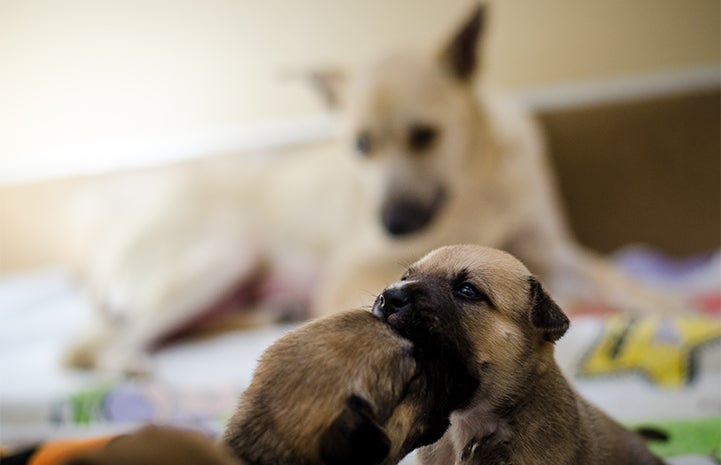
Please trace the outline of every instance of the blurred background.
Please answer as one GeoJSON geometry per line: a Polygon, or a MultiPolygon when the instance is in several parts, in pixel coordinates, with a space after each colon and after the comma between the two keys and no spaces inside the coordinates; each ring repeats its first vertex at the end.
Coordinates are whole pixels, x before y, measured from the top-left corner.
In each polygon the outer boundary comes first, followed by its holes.
{"type": "MultiPolygon", "coordinates": [[[[70,276],[89,262],[102,240],[150,212],[191,177],[217,172],[246,175],[260,162],[312,150],[348,150],[334,143],[339,116],[327,110],[305,76],[314,70],[354,68],[398,47],[424,50],[439,47],[477,3],[470,0],[0,0],[0,322],[0,372],[8,375],[0,385],[0,444],[43,440],[53,436],[103,434],[143,422],[161,420],[219,430],[249,379],[260,352],[288,327],[201,343],[192,342],[158,354],[154,385],[109,386],[60,369],[60,353],[89,320],[90,302],[70,276]]],[[[719,340],[721,215],[721,13],[719,0],[492,0],[483,56],[483,78],[516,94],[535,111],[546,133],[551,158],[571,225],[581,242],[606,254],[643,243],[672,261],[651,257],[654,280],[689,291],[710,319],[660,323],[649,317],[661,341],[675,341],[682,352],[678,381],[652,384],[636,370],[580,379],[583,393],[626,422],[649,418],[709,417],[710,446],[718,455],[721,353],[710,341],[719,340]]],[[[563,365],[576,368],[604,333],[620,344],[637,322],[620,331],[611,317],[607,333],[604,320],[586,319],[566,338],[563,365]]],[[[659,346],[642,341],[649,365],[659,366],[659,346]]]]}
{"type": "MultiPolygon", "coordinates": [[[[0,10],[0,271],[22,270],[51,263],[78,262],[88,238],[101,210],[117,221],[124,212],[149,203],[163,184],[158,168],[231,154],[266,153],[333,139],[334,120],[302,76],[309,71],[331,67],[352,68],[396,47],[436,48],[476,2],[463,0],[335,1],[172,0],[114,1],[78,0],[2,0],[0,10]]],[[[720,16],[718,0],[611,0],[600,2],[565,0],[493,0],[483,66],[486,78],[517,93],[536,109],[548,131],[551,151],[572,222],[582,241],[605,252],[629,242],[651,243],[675,255],[713,248],[719,243],[719,104],[720,16]]]]}

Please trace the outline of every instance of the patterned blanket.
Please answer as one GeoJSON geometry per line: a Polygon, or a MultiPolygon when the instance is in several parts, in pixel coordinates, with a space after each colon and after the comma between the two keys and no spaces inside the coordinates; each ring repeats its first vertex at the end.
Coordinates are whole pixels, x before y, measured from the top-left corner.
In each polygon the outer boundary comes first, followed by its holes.
{"type": "MultiPolygon", "coordinates": [[[[213,435],[221,431],[243,389],[250,381],[255,363],[264,349],[293,326],[289,325],[227,334],[203,341],[190,341],[164,349],[154,357],[155,371],[153,378],[140,381],[117,380],[63,371],[58,364],[61,350],[88,320],[88,301],[63,273],[49,269],[27,275],[0,277],[0,368],[3,380],[0,384],[0,445],[21,445],[61,437],[87,437],[123,432],[148,422],[197,427],[213,435]]],[[[606,308],[577,308],[570,332],[558,343],[557,360],[578,390],[587,398],[624,423],[636,427],[652,428],[668,439],[652,443],[652,448],[675,464],[687,465],[721,463],[721,268],[721,252],[675,261],[639,247],[622,251],[613,258],[621,267],[650,283],[683,293],[694,305],[677,316],[629,318],[606,308]]]]}

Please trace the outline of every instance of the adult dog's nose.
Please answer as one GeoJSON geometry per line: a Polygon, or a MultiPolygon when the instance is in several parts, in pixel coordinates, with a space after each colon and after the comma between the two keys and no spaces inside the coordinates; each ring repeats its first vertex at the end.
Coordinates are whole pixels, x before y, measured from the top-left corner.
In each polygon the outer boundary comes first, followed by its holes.
{"type": "Polygon", "coordinates": [[[375,314],[387,320],[389,317],[410,308],[410,297],[407,291],[402,288],[393,287],[385,290],[377,299],[373,309],[375,314]]]}

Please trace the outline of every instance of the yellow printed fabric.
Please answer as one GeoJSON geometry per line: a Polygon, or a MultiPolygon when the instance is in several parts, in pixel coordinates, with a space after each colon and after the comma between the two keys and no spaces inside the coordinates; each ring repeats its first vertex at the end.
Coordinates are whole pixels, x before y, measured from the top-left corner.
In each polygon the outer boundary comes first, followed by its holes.
{"type": "Polygon", "coordinates": [[[696,353],[697,349],[721,338],[721,322],[715,318],[700,316],[684,316],[672,318],[648,317],[633,319],[618,316],[610,318],[598,342],[594,345],[582,364],[580,372],[581,376],[595,376],[620,374],[628,372],[635,372],[643,375],[656,384],[664,387],[681,388],[693,379],[696,353]]]}

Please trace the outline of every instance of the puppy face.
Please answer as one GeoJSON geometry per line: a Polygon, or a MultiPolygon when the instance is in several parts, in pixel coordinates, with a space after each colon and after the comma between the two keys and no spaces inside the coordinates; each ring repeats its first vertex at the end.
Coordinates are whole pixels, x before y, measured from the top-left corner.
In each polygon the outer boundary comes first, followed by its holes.
{"type": "Polygon", "coordinates": [[[413,344],[368,311],[357,310],[335,315],[309,323],[282,338],[269,348],[260,361],[251,384],[242,397],[239,406],[226,431],[225,441],[240,459],[253,464],[287,463],[300,464],[363,464],[396,463],[412,449],[435,441],[444,433],[448,423],[447,392],[428,382],[433,370],[444,370],[429,363],[417,363],[413,344]]]}
{"type": "Polygon", "coordinates": [[[523,392],[523,386],[545,369],[552,356],[552,343],[564,334],[568,326],[568,319],[543,290],[540,284],[519,261],[504,252],[479,246],[446,246],[433,251],[410,267],[401,280],[389,286],[376,300],[373,312],[384,319],[401,334],[413,341],[423,353],[442,353],[457,372],[451,375],[479,383],[476,392],[500,406],[515,395],[523,392]]]}
{"type": "Polygon", "coordinates": [[[475,148],[478,129],[478,109],[473,96],[472,81],[476,66],[476,44],[483,25],[483,9],[478,9],[437,57],[428,57],[400,54],[386,58],[358,74],[350,84],[345,110],[348,117],[347,142],[353,149],[358,172],[369,197],[376,206],[382,226],[389,235],[399,237],[425,230],[442,213],[453,198],[475,148]]]}

